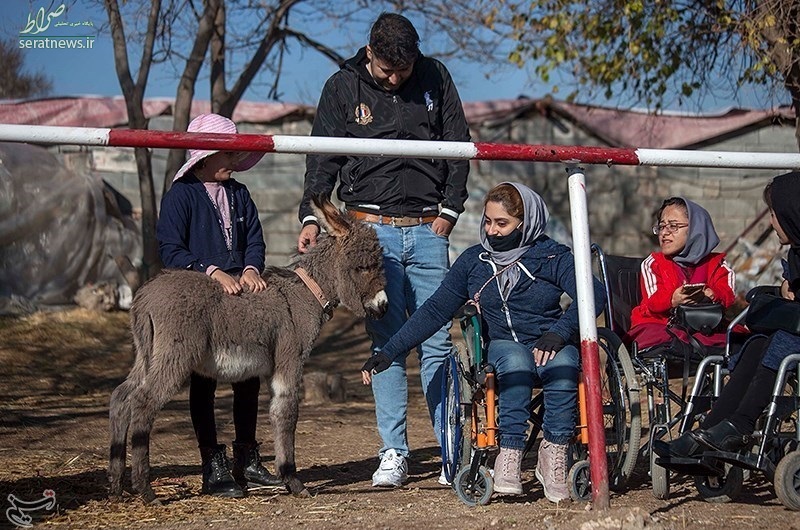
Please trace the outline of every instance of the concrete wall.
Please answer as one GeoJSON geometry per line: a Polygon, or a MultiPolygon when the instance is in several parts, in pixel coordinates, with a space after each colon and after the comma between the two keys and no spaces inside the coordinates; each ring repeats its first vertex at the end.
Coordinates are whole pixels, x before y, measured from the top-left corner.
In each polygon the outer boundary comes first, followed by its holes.
{"type": "MultiPolygon", "coordinates": [[[[765,207],[760,194],[765,182],[780,172],[684,168],[612,167],[588,164],[586,171],[592,238],[610,253],[644,256],[655,248],[656,242],[650,231],[654,213],[666,196],[681,195],[696,201],[709,210],[722,240],[720,250],[731,244],[765,207]]],[[[525,183],[543,195],[551,212],[552,221],[548,231],[557,239],[569,244],[570,219],[566,172],[562,164],[491,161],[473,161],[469,184],[470,198],[465,212],[451,237],[452,258],[477,241],[482,209],[481,199],[491,187],[506,179],[525,183]]],[[[268,153],[252,170],[236,176],[249,187],[260,212],[268,248],[268,264],[285,265],[294,253],[299,225],[296,212],[303,186],[304,156],[268,153]]],[[[473,130],[473,140],[510,143],[577,145],[606,145],[573,124],[533,113],[500,125],[473,130]]],[[[140,206],[138,184],[132,149],[61,147],[61,151],[72,167],[87,169],[104,178],[130,201],[135,211],[140,206]]],[[[701,149],[721,151],[797,152],[793,126],[768,126],[712,143],[701,149]]],[[[240,131],[270,134],[307,135],[311,124],[307,119],[272,125],[243,124],[240,131]]],[[[167,151],[156,149],[152,155],[156,189],[161,190],[167,151]]],[[[153,120],[153,129],[171,129],[169,116],[153,120]]],[[[753,232],[764,231],[769,222],[765,219],[753,232]]]]}

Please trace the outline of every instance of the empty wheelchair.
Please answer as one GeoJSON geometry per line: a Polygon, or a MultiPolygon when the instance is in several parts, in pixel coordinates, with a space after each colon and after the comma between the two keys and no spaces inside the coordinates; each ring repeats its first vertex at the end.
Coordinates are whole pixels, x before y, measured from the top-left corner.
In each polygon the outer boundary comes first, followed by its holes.
{"type": "MultiPolygon", "coordinates": [[[[749,473],[758,471],[773,483],[778,498],[789,509],[800,510],[800,405],[800,386],[798,382],[798,366],[800,355],[799,351],[785,357],[778,368],[776,379],[771,392],[771,399],[749,440],[746,449],[739,452],[706,451],[696,457],[686,458],[671,457],[657,459],[658,464],[679,473],[693,475],[696,488],[701,497],[710,502],[729,502],[738,496],[749,473]]],[[[748,307],[736,320],[744,319],[749,328],[755,331],[775,330],[781,327],[778,322],[785,323],[787,315],[781,313],[783,304],[776,304],[771,307],[765,304],[757,308],[748,307]]],[[[725,355],[710,357],[700,369],[710,372],[728,364],[730,351],[726,351],[725,355]]],[[[746,297],[751,303],[756,296],[766,293],[778,297],[777,288],[756,287],[746,297]]],[[[798,313],[788,316],[794,328],[798,330],[798,313]]],[[[690,396],[690,400],[701,390],[695,385],[690,396]]]]}
{"type": "MultiPolygon", "coordinates": [[[[718,304],[709,304],[694,312],[690,306],[679,306],[669,325],[685,331],[689,341],[688,345],[678,339],[669,326],[666,331],[673,336],[673,343],[642,349],[634,342],[630,344],[630,358],[635,374],[630,384],[638,398],[640,384],[646,397],[648,416],[648,441],[641,445],[642,456],[648,459],[653,495],[661,499],[669,498],[670,476],[668,470],[658,464],[651,448],[654,440],[671,436],[675,429],[679,434],[692,427],[699,417],[709,409],[714,398],[719,395],[722,379],[726,372],[723,365],[714,361],[722,358],[721,353],[702,344],[694,336],[699,333],[708,333],[719,325],[723,318],[723,307],[718,304]],[[679,394],[670,387],[670,365],[682,364],[682,390],[679,394]],[[694,365],[715,367],[712,371],[698,370],[691,399],[687,401],[688,383],[691,369],[694,365]]],[[[640,280],[642,259],[605,254],[599,246],[592,244],[592,250],[597,258],[600,278],[606,289],[607,301],[605,316],[607,326],[621,348],[625,348],[619,337],[625,337],[630,327],[632,309],[641,302],[640,280]]],[[[737,320],[729,325],[727,331],[728,343],[737,320]]]]}
{"type": "MultiPolygon", "coordinates": [[[[442,454],[445,476],[453,485],[459,498],[468,505],[487,504],[493,492],[492,476],[487,466],[489,456],[498,450],[498,432],[496,408],[498,403],[494,370],[485,357],[485,344],[481,331],[480,318],[474,306],[465,305],[458,315],[466,347],[462,349],[456,348],[448,360],[443,380],[442,435],[442,454]]],[[[610,333],[603,333],[599,340],[603,371],[601,375],[603,406],[609,467],[610,483],[614,489],[621,489],[630,475],[635,464],[640,435],[638,426],[631,429],[628,425],[641,426],[638,411],[638,394],[632,395],[629,382],[635,380],[633,366],[617,337],[610,333]],[[624,359],[617,358],[621,351],[624,359]]],[[[572,451],[573,458],[568,477],[572,497],[577,500],[589,500],[591,492],[588,459],[588,432],[583,384],[579,382],[579,419],[572,451]]],[[[542,425],[543,409],[543,396],[540,392],[533,400],[531,410],[531,428],[525,452],[532,448],[542,425]]]]}

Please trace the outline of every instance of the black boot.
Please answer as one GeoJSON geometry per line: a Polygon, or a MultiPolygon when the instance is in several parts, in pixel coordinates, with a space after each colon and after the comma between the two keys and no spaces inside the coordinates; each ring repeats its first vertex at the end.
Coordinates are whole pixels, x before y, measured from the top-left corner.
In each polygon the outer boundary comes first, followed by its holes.
{"type": "Polygon", "coordinates": [[[662,440],[653,440],[653,450],[659,457],[666,458],[671,457],[686,458],[694,456],[701,451],[701,447],[690,432],[686,432],[671,442],[667,442],[662,440]]]}
{"type": "Polygon", "coordinates": [[[234,479],[231,473],[225,445],[220,444],[215,447],[200,447],[202,462],[202,493],[219,497],[234,498],[241,498],[245,496],[245,491],[234,479]]]}
{"type": "Polygon", "coordinates": [[[746,447],[750,441],[750,435],[741,433],[730,421],[725,420],[710,428],[696,431],[692,434],[698,443],[717,451],[730,452],[737,452],[746,447]]]}
{"type": "Polygon", "coordinates": [[[232,474],[238,483],[244,488],[248,487],[252,488],[265,486],[268,487],[281,487],[285,485],[282,480],[269,472],[261,463],[260,455],[258,450],[259,444],[254,442],[250,443],[245,443],[233,442],[234,466],[232,474]]]}

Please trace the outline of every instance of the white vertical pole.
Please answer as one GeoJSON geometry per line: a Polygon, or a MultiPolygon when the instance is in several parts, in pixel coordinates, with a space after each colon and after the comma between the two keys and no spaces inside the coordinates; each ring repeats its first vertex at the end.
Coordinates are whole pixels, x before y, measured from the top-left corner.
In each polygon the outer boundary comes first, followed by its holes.
{"type": "Polygon", "coordinates": [[[577,299],[580,329],[582,371],[585,388],[588,423],[590,470],[593,504],[595,509],[604,510],[609,507],[609,490],[605,435],[601,396],[600,369],[593,282],[587,200],[583,168],[570,165],[567,169],[569,176],[568,181],[576,280],[577,299]]]}

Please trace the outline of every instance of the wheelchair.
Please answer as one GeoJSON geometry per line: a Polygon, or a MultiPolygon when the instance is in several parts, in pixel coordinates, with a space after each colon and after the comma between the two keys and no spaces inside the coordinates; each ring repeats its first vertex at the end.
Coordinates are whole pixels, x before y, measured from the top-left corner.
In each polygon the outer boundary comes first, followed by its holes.
{"type": "MultiPolygon", "coordinates": [[[[462,307],[456,316],[460,323],[466,348],[455,348],[445,365],[441,427],[443,471],[461,501],[471,506],[488,504],[493,492],[493,478],[487,464],[490,456],[499,450],[497,418],[498,399],[494,369],[485,356],[485,343],[476,306],[468,304],[462,307]]],[[[634,468],[640,440],[640,426],[638,390],[631,383],[636,380],[633,366],[621,342],[614,334],[606,330],[597,337],[603,370],[601,375],[603,407],[610,486],[617,491],[623,488],[634,468]]],[[[572,447],[568,478],[572,498],[581,501],[591,500],[588,454],[588,431],[583,383],[579,379],[578,394],[578,424],[572,447]]],[[[532,399],[530,423],[531,427],[523,457],[532,448],[541,429],[544,410],[541,392],[532,399]]]]}
{"type": "MultiPolygon", "coordinates": [[[[679,435],[691,428],[710,408],[713,401],[721,392],[723,378],[727,373],[721,352],[703,345],[694,336],[699,333],[708,334],[722,322],[724,309],[718,304],[709,304],[699,317],[690,313],[691,309],[683,305],[669,325],[687,332],[689,345],[679,340],[669,326],[666,331],[674,337],[671,344],[639,349],[635,342],[630,344],[630,358],[635,374],[630,385],[637,399],[640,392],[638,384],[642,385],[646,397],[648,417],[647,441],[639,447],[642,458],[646,458],[649,464],[652,492],[657,499],[669,498],[670,484],[669,471],[657,463],[657,456],[652,451],[652,441],[670,436],[675,428],[679,435]],[[682,390],[679,394],[670,388],[670,365],[682,364],[682,390]],[[698,365],[691,394],[687,392],[691,366],[698,365]]],[[[598,245],[592,244],[592,251],[598,263],[598,274],[605,288],[607,300],[605,315],[606,326],[622,351],[626,350],[620,338],[626,335],[630,327],[631,310],[641,302],[640,279],[642,258],[606,255],[598,245]]],[[[727,343],[725,355],[729,355],[730,343],[734,328],[744,316],[740,314],[727,328],[727,343]]],[[[641,430],[641,424],[630,426],[630,431],[641,430]]],[[[628,357],[618,354],[617,359],[628,357]]]]}
{"type": "MultiPolygon", "coordinates": [[[[751,436],[748,450],[736,453],[715,451],[706,451],[694,458],[658,458],[657,463],[661,466],[679,473],[693,475],[696,489],[704,500],[719,503],[733,501],[740,493],[744,482],[752,471],[760,472],[773,484],[777,497],[788,509],[800,511],[800,386],[798,382],[798,368],[800,364],[800,351],[784,358],[779,367],[770,402],[751,436]]],[[[744,319],[750,329],[770,328],[770,319],[777,316],[768,312],[755,316],[751,314],[749,306],[737,317],[737,321],[744,319]]],[[[701,368],[707,372],[719,370],[721,366],[727,365],[730,351],[726,350],[725,356],[711,356],[701,368]]],[[[758,294],[767,293],[779,295],[778,288],[761,286],[751,290],[746,297],[749,302],[758,294]]],[[[697,384],[693,387],[690,399],[700,391],[697,384]]]]}

